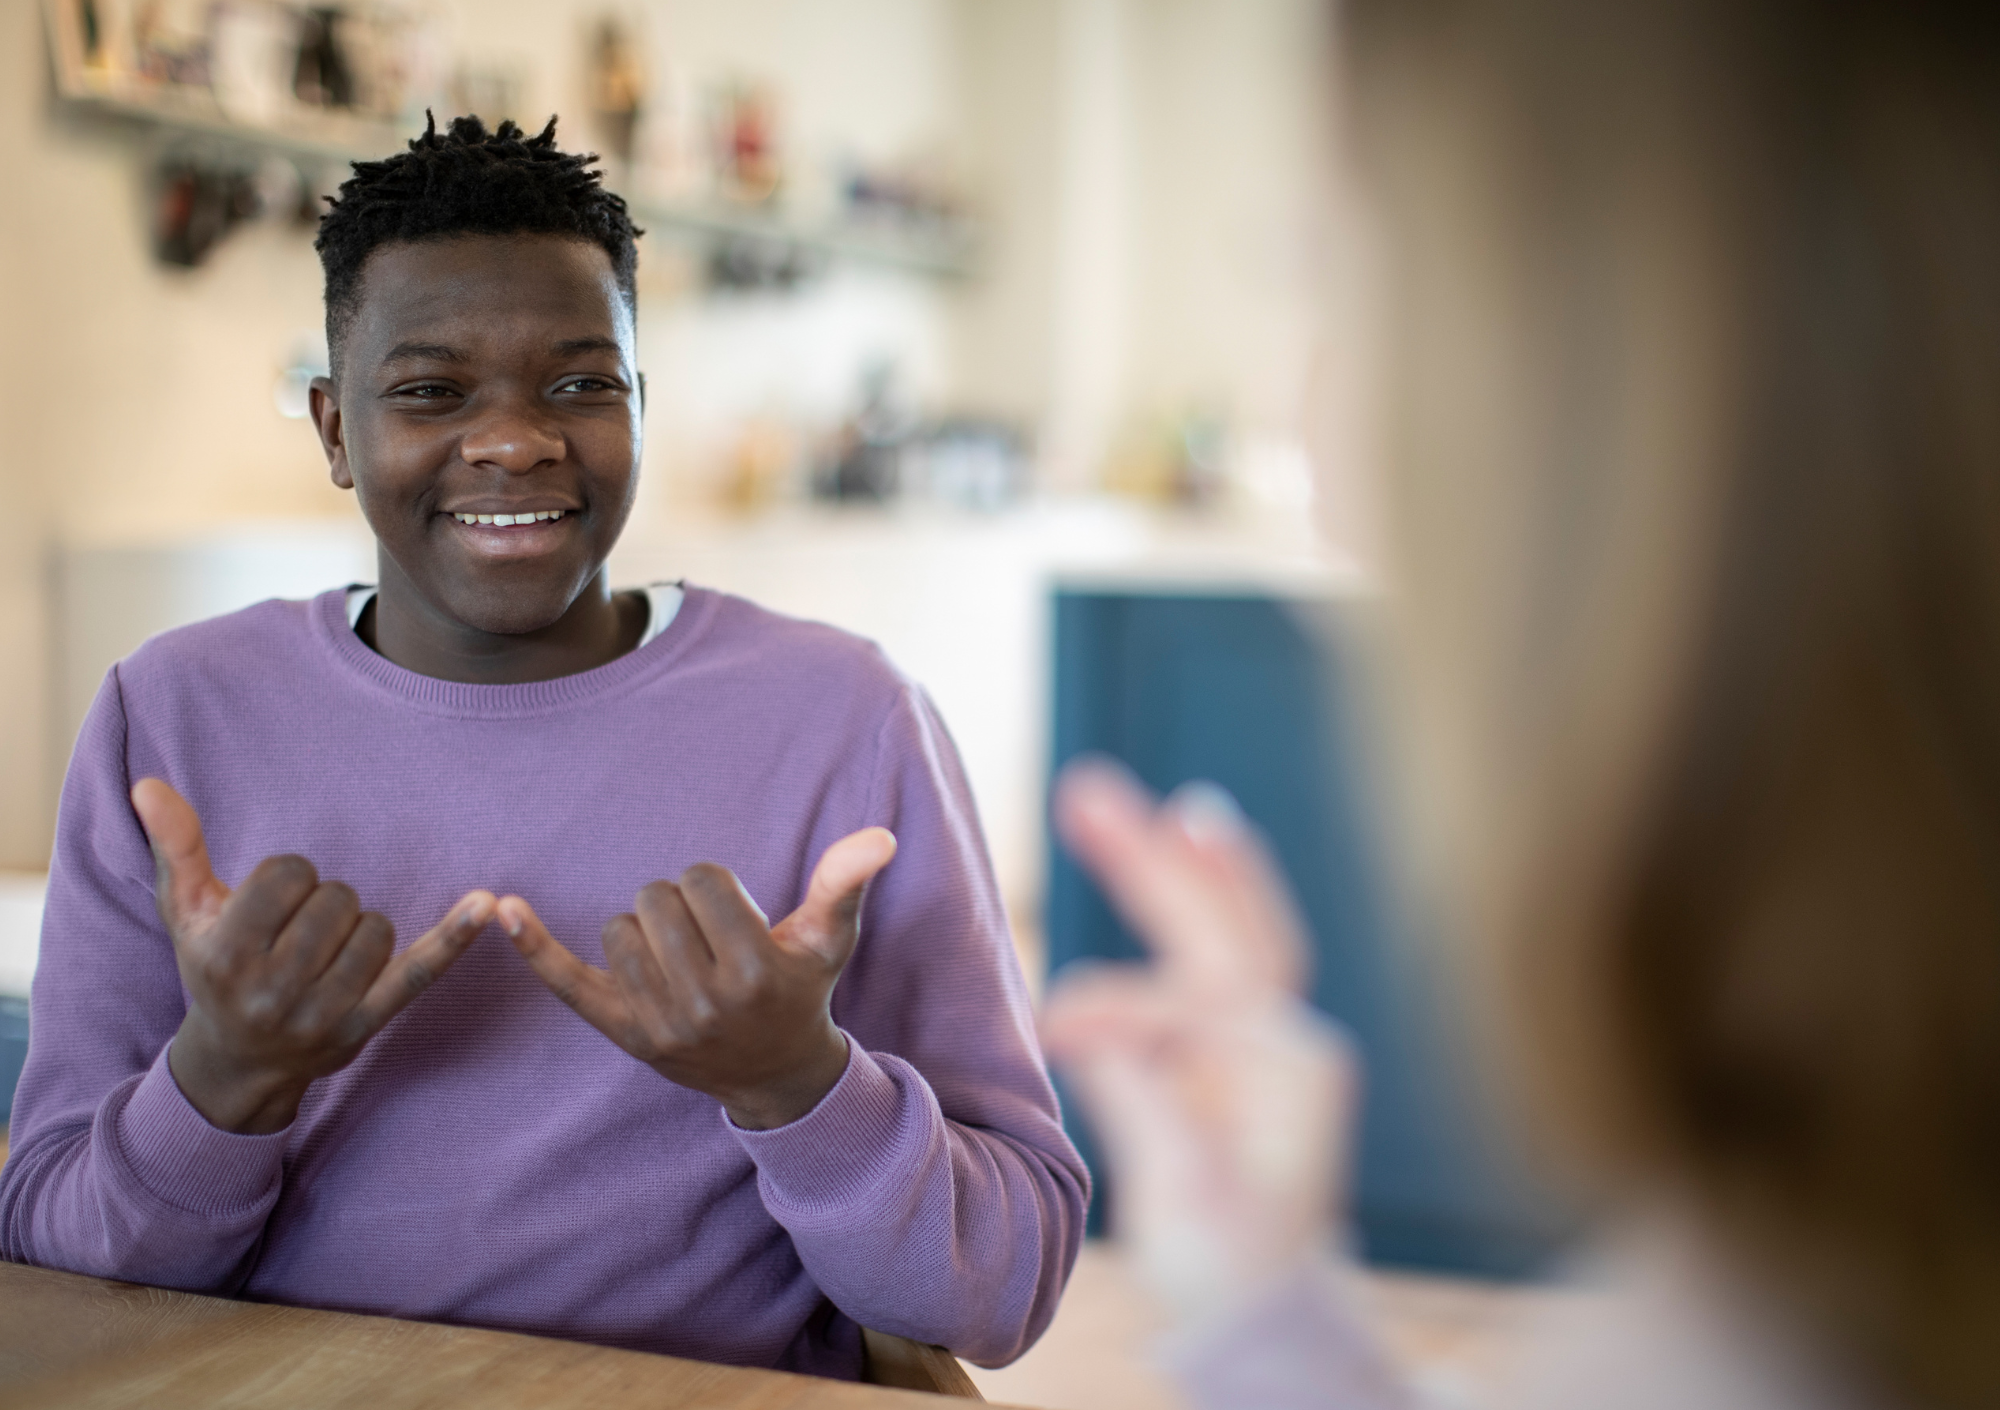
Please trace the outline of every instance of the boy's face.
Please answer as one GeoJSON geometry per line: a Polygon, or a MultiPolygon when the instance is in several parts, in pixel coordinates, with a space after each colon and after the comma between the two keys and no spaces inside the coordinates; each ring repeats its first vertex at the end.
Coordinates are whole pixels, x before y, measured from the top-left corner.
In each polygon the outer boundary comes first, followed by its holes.
{"type": "Polygon", "coordinates": [[[382,246],[371,254],[362,273],[360,307],[344,339],[340,381],[315,403],[334,483],[355,490],[380,546],[385,595],[402,579],[418,598],[409,608],[481,632],[513,635],[539,631],[559,621],[596,577],[627,519],[636,487],[642,421],[631,316],[604,251],[591,243],[545,235],[475,236],[382,246]],[[476,522],[476,516],[512,516],[512,524],[476,522]]]}

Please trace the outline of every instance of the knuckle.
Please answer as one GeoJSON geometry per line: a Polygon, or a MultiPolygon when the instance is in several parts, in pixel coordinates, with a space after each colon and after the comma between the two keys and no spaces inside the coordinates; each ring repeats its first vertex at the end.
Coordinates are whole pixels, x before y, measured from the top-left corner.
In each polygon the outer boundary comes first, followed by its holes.
{"type": "Polygon", "coordinates": [[[637,894],[636,903],[641,908],[657,908],[668,904],[678,895],[678,887],[671,881],[657,880],[644,885],[637,894]]]}
{"type": "Polygon", "coordinates": [[[273,885],[291,890],[308,891],[319,882],[316,869],[309,859],[294,853],[268,857],[257,870],[265,875],[273,885]]]}
{"type": "Polygon", "coordinates": [[[704,889],[712,889],[733,884],[733,876],[726,867],[714,862],[697,862],[685,870],[679,883],[684,887],[693,886],[704,889]]]}

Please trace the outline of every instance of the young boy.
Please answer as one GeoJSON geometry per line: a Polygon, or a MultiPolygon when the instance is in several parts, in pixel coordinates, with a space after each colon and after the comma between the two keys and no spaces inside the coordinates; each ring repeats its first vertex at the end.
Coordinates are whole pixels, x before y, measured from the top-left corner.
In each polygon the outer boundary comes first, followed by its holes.
{"type": "Polygon", "coordinates": [[[1087,1176],[1061,1130],[969,794],[952,746],[926,698],[866,642],[694,587],[611,594],[603,565],[631,507],[639,458],[641,384],[634,368],[634,231],[622,202],[553,138],[462,118],[386,162],[359,164],[321,226],[332,377],[314,384],[313,409],[336,483],[354,489],[379,542],[380,586],[255,607],[156,638],[111,670],[82,732],[64,791],[11,1158],[0,1177],[0,1250],[11,1260],[258,1299],[531,1331],[701,1358],[855,1377],[863,1324],[1001,1364],[1046,1326],[1077,1248],[1087,1176]]]}

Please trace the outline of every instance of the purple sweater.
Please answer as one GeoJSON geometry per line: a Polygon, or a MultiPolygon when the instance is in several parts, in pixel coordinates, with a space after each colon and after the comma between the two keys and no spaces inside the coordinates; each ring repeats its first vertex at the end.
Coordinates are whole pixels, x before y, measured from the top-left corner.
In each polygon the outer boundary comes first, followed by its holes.
{"type": "Polygon", "coordinates": [[[976,817],[954,748],[926,697],[867,642],[693,588],[664,635],[600,669],[541,683],[484,687],[419,677],[372,653],[347,626],[338,590],[308,602],[272,602],[155,638],[110,671],[82,731],[62,797],[24,1070],[0,1190],[0,1249],[8,1259],[149,1283],[297,1304],[512,1329],[707,1359],[853,1377],[860,1367],[858,1322],[998,1365],[1020,1354],[1048,1324],[1078,1247],[1087,1175],[1062,1131],[976,817]],[[852,1052],[846,1073],[813,1113],[775,1131],[739,1131],[710,1097],[676,1086],[620,1051],[553,997],[494,929],[339,1073],[313,1084],[292,1127],[270,1136],[233,1135],[209,1126],[179,1092],[164,1056],[188,1001],[153,900],[153,865],[126,791],[141,776],[165,778],[199,811],[218,877],[235,885],[266,855],[299,852],[393,921],[405,946],[473,886],[523,895],[574,953],[601,965],[600,928],[647,883],[708,859],[729,865],[772,918],[792,911],[823,848],[870,823],[893,829],[901,851],[868,894],[861,941],[832,999],[852,1052]]]}

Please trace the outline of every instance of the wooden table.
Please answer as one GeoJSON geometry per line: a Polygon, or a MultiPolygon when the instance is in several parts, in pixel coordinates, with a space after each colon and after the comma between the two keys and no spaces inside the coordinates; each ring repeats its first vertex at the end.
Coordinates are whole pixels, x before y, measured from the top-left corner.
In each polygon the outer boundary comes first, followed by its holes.
{"type": "Polygon", "coordinates": [[[916,1410],[967,1403],[914,1392],[737,1368],[530,1336],[204,1297],[0,1263],[0,1407],[234,1407],[310,1407],[314,1410],[413,1410],[417,1407],[474,1406],[494,1410],[569,1407],[594,1410],[794,1410],[916,1410]]]}

